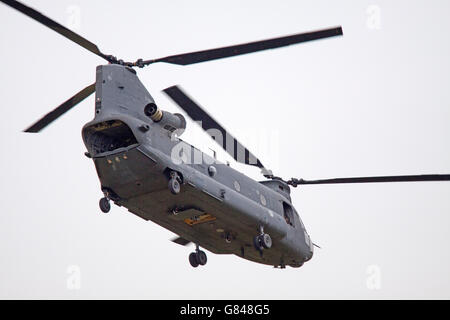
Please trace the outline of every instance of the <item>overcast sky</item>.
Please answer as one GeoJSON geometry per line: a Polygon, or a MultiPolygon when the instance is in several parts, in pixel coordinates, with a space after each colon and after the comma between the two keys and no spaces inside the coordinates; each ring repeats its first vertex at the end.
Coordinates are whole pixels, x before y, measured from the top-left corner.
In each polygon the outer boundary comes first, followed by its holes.
{"type": "MultiPolygon", "coordinates": [[[[400,298],[450,298],[450,182],[302,186],[292,191],[292,200],[314,242],[320,245],[312,260],[299,269],[276,269],[231,256],[208,253],[208,265],[193,270],[187,260],[194,247],[183,247],[168,241],[176,235],[115,205],[109,214],[101,214],[97,202],[102,195],[93,163],[82,154],[86,151],[81,138],[81,127],[94,117],[94,101],[92,96],[39,134],[24,134],[22,130],[95,79],[95,67],[105,61],[18,12],[0,4],[0,54],[1,138],[0,269],[0,298],[161,298],[207,299],[400,298]]],[[[174,112],[178,109],[160,90],[178,83],[279,176],[310,179],[353,176],[450,173],[450,19],[450,2],[446,1],[131,1],[43,0],[25,2],[96,43],[102,51],[128,60],[156,58],[167,55],[227,45],[341,25],[345,36],[185,67],[162,64],[138,70],[138,75],[161,108],[174,112]]],[[[209,146],[219,152],[219,160],[227,157],[190,121],[183,138],[208,152],[209,146]]],[[[257,170],[230,163],[255,179],[262,179],[257,170]]]]}

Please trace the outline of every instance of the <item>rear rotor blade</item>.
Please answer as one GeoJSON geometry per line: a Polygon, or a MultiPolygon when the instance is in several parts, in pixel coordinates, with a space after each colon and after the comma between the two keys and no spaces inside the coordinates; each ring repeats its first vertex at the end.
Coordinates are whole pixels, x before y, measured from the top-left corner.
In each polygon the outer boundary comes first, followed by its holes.
{"type": "Polygon", "coordinates": [[[88,86],[66,101],[52,111],[47,114],[31,126],[23,131],[25,132],[36,133],[40,131],[52,122],[68,111],[76,105],[95,92],[95,83],[88,86]]]}
{"type": "Polygon", "coordinates": [[[342,35],[343,33],[341,26],[327,29],[281,37],[236,45],[200,51],[182,54],[174,55],[152,60],[143,61],[144,66],[145,65],[158,62],[162,62],[180,65],[188,65],[213,60],[246,54],[269,49],[273,49],[304,42],[342,35]]]}
{"type": "Polygon", "coordinates": [[[190,98],[177,86],[173,86],[163,90],[166,94],[186,112],[193,121],[197,122],[201,122],[201,127],[230,155],[238,162],[255,166],[262,169],[264,174],[271,173],[269,170],[265,169],[260,161],[222,126],[197,104],[190,98]],[[221,134],[222,141],[218,141],[218,137],[214,137],[216,132],[221,134]]]}
{"type": "Polygon", "coordinates": [[[450,174],[429,174],[425,175],[413,175],[391,176],[360,177],[342,178],[325,179],[317,180],[308,180],[292,178],[292,179],[288,181],[288,184],[293,185],[295,188],[297,185],[318,184],[329,184],[352,183],[370,183],[403,182],[410,182],[433,181],[450,181],[450,174]]]}
{"type": "Polygon", "coordinates": [[[13,0],[0,0],[0,1],[9,6],[21,12],[31,18],[39,22],[67,38],[73,41],[86,49],[103,58],[110,62],[111,62],[111,56],[106,55],[102,53],[96,45],[79,35],[46,16],[35,10],[25,5],[20,2],[13,0]]]}

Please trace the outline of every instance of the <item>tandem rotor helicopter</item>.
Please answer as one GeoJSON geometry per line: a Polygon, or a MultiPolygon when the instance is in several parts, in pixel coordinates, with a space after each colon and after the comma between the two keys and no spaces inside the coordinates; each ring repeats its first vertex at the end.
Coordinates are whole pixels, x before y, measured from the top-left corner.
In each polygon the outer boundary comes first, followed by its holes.
{"type": "Polygon", "coordinates": [[[424,181],[450,181],[450,175],[439,174],[395,176],[359,177],[311,180],[293,178],[286,181],[274,175],[247,149],[183,91],[179,86],[173,86],[163,90],[193,121],[201,121],[202,127],[219,145],[238,162],[259,167],[266,180],[256,181],[211,157],[178,138],[186,128],[186,120],[182,115],[161,110],[137,76],[135,69],[161,62],[180,65],[187,65],[342,35],[342,28],[338,27],[214,49],[174,55],[156,59],[128,62],[103,53],[91,42],[35,10],[17,1],[9,0],[0,0],[5,4],[21,12],[106,60],[109,64],[97,66],[95,82],[80,91],[25,130],[25,132],[39,132],[66,112],[95,92],[95,115],[93,120],[84,125],[81,135],[87,150],[85,155],[93,160],[104,196],[99,203],[101,211],[109,213],[111,201],[143,219],[152,221],[180,236],[173,242],[183,245],[194,243],[197,249],[189,255],[189,262],[194,268],[207,263],[207,257],[200,247],[217,254],[233,254],[248,260],[277,267],[299,267],[312,258],[315,244],[311,240],[291,200],[290,189],[299,185],[353,183],[424,181]]]}

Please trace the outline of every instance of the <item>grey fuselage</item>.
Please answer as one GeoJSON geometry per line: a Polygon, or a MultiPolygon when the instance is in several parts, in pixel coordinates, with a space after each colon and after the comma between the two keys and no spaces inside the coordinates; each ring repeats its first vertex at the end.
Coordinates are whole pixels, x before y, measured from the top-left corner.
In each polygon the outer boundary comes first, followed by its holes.
{"type": "Polygon", "coordinates": [[[291,201],[289,186],[281,180],[255,181],[227,165],[219,162],[173,135],[173,129],[162,122],[153,122],[144,112],[144,107],[155,101],[140,81],[133,69],[118,65],[97,66],[96,76],[95,118],[84,126],[82,132],[84,143],[95,164],[102,189],[108,191],[116,205],[125,207],[131,212],[146,220],[150,220],[188,240],[216,254],[235,254],[245,259],[269,265],[299,267],[313,256],[313,245],[291,201]],[[273,246],[261,253],[254,248],[253,240],[261,228],[273,238],[273,246]],[[169,171],[176,171],[182,179],[181,193],[174,195],[168,190],[168,175],[169,171]]]}

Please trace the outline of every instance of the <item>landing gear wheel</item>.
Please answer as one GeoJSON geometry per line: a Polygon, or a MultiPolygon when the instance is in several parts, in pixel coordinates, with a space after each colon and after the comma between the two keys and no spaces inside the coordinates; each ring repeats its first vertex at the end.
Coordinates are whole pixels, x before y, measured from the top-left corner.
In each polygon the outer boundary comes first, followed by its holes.
{"type": "Polygon", "coordinates": [[[260,236],[261,240],[260,239],[262,246],[266,249],[270,249],[272,245],[272,240],[269,234],[264,234],[260,236]]]}
{"type": "Polygon", "coordinates": [[[189,261],[192,267],[196,268],[197,267],[200,265],[202,266],[206,265],[207,261],[207,257],[205,252],[200,250],[198,244],[196,244],[196,250],[189,255],[189,261]]]}
{"type": "Polygon", "coordinates": [[[254,240],[254,245],[256,249],[260,251],[264,248],[266,249],[270,249],[272,245],[272,240],[269,234],[262,234],[260,235],[255,237],[254,240]]]}
{"type": "Polygon", "coordinates": [[[191,265],[191,266],[195,268],[199,266],[199,262],[197,260],[197,254],[194,252],[192,252],[189,256],[189,261],[191,265]]]}
{"type": "Polygon", "coordinates": [[[254,236],[254,245],[255,249],[259,250],[257,251],[262,251],[262,245],[260,241],[260,236],[256,236],[255,238],[254,236]]]}
{"type": "Polygon", "coordinates": [[[207,257],[205,252],[199,250],[199,251],[196,252],[196,257],[199,264],[200,265],[204,266],[205,264],[206,266],[207,261],[207,257]]]}
{"type": "Polygon", "coordinates": [[[107,213],[109,212],[111,207],[110,202],[108,198],[105,197],[100,199],[99,204],[100,208],[103,213],[107,213]]]}
{"type": "Polygon", "coordinates": [[[171,178],[168,185],[170,192],[175,195],[179,193],[181,188],[179,181],[177,179],[171,178]]]}

